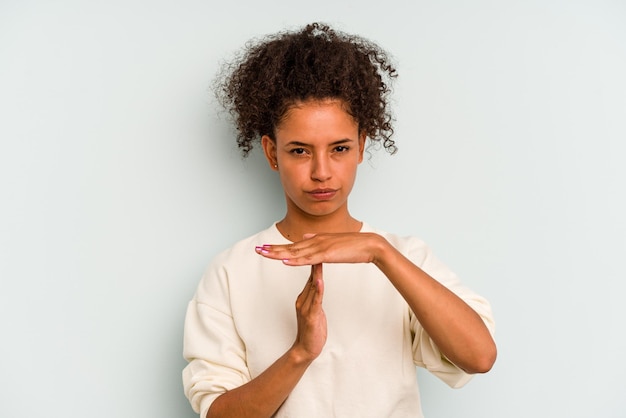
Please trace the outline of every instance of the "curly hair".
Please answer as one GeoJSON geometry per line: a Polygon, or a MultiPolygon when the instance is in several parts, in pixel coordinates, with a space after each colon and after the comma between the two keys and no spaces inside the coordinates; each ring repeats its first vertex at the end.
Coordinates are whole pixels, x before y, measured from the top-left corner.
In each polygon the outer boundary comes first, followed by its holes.
{"type": "Polygon", "coordinates": [[[336,31],[324,24],[312,23],[298,31],[285,31],[248,42],[238,56],[231,62],[224,64],[214,83],[216,97],[233,118],[238,132],[237,143],[244,157],[253,149],[254,142],[264,135],[274,138],[275,129],[291,106],[307,100],[338,99],[344,103],[348,111],[358,124],[360,132],[364,132],[373,141],[380,142],[391,155],[397,150],[393,139],[392,117],[388,104],[391,80],[397,76],[396,69],[392,66],[386,52],[377,45],[361,37],[336,31]]]}

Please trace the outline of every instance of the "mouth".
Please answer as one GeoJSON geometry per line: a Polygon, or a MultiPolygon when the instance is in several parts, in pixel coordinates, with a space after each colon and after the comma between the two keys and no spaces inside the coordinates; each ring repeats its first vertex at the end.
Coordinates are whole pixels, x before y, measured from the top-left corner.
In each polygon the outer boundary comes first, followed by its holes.
{"type": "Polygon", "coordinates": [[[330,200],[336,195],[337,191],[336,189],[317,189],[307,192],[307,193],[316,200],[330,200]]]}

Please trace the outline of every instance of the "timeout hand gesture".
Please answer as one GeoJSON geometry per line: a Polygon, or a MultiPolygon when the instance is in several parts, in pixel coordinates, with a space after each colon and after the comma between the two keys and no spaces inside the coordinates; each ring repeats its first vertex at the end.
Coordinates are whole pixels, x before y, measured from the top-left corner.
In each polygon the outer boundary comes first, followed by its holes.
{"type": "Polygon", "coordinates": [[[384,246],[386,240],[377,234],[367,233],[325,233],[321,234],[305,234],[302,240],[291,244],[281,245],[266,244],[255,248],[257,254],[270,259],[280,260],[287,265],[294,266],[311,265],[311,274],[302,291],[296,300],[297,334],[293,347],[299,358],[306,362],[311,362],[320,355],[327,338],[327,326],[326,317],[322,307],[324,288],[322,268],[322,263],[366,263],[375,261],[379,250],[384,246]]]}

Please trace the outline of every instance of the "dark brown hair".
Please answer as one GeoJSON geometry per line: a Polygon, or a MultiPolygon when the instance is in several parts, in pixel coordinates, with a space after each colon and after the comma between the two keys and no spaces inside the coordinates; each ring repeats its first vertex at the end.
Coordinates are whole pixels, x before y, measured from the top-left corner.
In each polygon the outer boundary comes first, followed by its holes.
{"type": "Polygon", "coordinates": [[[238,131],[237,144],[245,157],[251,151],[254,142],[264,135],[275,138],[274,131],[290,107],[297,103],[308,100],[338,99],[344,102],[347,110],[357,122],[360,131],[365,133],[373,141],[381,142],[386,150],[392,154],[396,152],[395,142],[391,138],[393,133],[391,113],[388,109],[388,96],[390,92],[390,81],[398,75],[391,64],[387,53],[375,44],[363,38],[336,31],[323,24],[313,23],[296,32],[281,32],[248,42],[234,61],[225,64],[215,81],[216,95],[223,106],[231,113],[238,131]]]}

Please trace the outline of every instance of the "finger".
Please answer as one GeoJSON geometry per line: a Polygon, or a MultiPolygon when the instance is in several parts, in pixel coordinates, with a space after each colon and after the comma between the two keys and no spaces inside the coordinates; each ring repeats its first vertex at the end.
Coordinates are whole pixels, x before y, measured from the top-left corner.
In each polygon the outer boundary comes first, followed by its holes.
{"type": "Polygon", "coordinates": [[[298,297],[298,301],[299,301],[301,306],[303,306],[308,297],[311,292],[311,291],[314,286],[313,276],[313,272],[311,269],[311,274],[310,274],[308,279],[305,283],[303,288],[298,297]]]}
{"type": "Polygon", "coordinates": [[[320,264],[316,264],[311,266],[311,276],[312,280],[314,283],[318,281],[323,279],[323,268],[321,262],[320,264]]]}
{"type": "Polygon", "coordinates": [[[302,303],[302,312],[308,314],[321,309],[321,305],[323,298],[323,281],[321,264],[311,266],[311,275],[304,292],[302,303]]]}
{"type": "Polygon", "coordinates": [[[317,264],[312,266],[312,282],[313,284],[312,288],[314,289],[312,303],[314,307],[320,307],[322,303],[323,299],[324,291],[324,285],[322,264],[317,264]]]}
{"type": "Polygon", "coordinates": [[[317,285],[316,285],[319,280],[319,276],[315,273],[316,269],[313,265],[311,269],[311,274],[303,290],[302,295],[302,299],[301,312],[304,314],[309,314],[313,306],[317,292],[317,285]]]}
{"type": "Polygon", "coordinates": [[[298,243],[294,243],[286,245],[275,245],[265,244],[261,246],[256,246],[255,250],[258,254],[270,259],[284,260],[295,259],[302,255],[304,250],[308,248],[309,244],[307,243],[302,244],[302,241],[298,243]]]}
{"type": "MultiPolygon", "coordinates": [[[[284,264],[294,266],[319,264],[324,262],[324,253],[323,251],[317,242],[313,241],[309,237],[309,239],[292,244],[283,250],[280,254],[275,254],[282,260],[284,264]]],[[[312,238],[315,235],[311,234],[312,238]]]]}
{"type": "Polygon", "coordinates": [[[316,236],[318,234],[310,233],[305,233],[302,240],[293,242],[289,244],[265,244],[255,247],[256,251],[261,254],[274,256],[282,254],[291,254],[292,256],[296,255],[301,251],[309,247],[312,243],[306,241],[316,236]]]}

